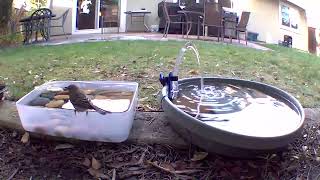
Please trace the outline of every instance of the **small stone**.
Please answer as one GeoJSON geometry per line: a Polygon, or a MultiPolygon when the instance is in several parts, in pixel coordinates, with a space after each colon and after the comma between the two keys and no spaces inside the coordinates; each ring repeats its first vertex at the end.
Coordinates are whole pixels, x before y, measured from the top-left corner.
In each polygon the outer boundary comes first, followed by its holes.
{"type": "Polygon", "coordinates": [[[55,95],[56,97],[56,93],[54,92],[45,92],[41,94],[40,97],[47,98],[51,100],[54,99],[55,95]]]}
{"type": "Polygon", "coordinates": [[[32,106],[44,106],[50,102],[50,99],[42,97],[37,97],[37,98],[31,101],[30,104],[32,106]]]}
{"type": "Polygon", "coordinates": [[[69,95],[57,95],[53,98],[56,100],[69,100],[70,96],[69,98],[69,95]]]}
{"type": "Polygon", "coordinates": [[[57,95],[69,95],[69,91],[60,91],[62,92],[58,92],[57,95]]]}
{"type": "Polygon", "coordinates": [[[58,101],[55,100],[53,101],[52,101],[45,105],[47,108],[61,108],[65,102],[63,101],[65,100],[56,100],[58,101]]]}

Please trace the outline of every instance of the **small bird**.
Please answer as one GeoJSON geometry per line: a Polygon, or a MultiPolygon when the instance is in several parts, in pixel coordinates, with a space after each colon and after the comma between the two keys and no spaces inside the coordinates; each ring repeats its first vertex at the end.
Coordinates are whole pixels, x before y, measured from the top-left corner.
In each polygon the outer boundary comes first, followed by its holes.
{"type": "Polygon", "coordinates": [[[94,105],[88,97],[75,85],[69,85],[69,86],[64,88],[64,89],[69,91],[70,101],[73,105],[75,109],[75,114],[76,112],[77,111],[82,112],[86,111],[87,114],[89,112],[86,110],[92,109],[103,115],[104,115],[111,112],[104,110],[94,105]]]}

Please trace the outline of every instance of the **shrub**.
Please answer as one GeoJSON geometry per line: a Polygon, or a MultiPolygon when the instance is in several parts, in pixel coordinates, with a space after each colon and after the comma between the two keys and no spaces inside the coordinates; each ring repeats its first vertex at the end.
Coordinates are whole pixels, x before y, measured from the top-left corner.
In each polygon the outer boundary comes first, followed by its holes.
{"type": "Polygon", "coordinates": [[[18,33],[12,33],[14,34],[3,35],[5,36],[0,36],[0,48],[9,47],[16,47],[22,44],[23,40],[23,38],[22,34],[18,33]]]}

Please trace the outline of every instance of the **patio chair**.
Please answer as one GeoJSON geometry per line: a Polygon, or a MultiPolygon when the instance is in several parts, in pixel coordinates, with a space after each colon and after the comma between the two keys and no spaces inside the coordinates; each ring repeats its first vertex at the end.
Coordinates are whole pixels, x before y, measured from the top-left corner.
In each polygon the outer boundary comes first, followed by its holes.
{"type": "Polygon", "coordinates": [[[247,27],[249,19],[251,13],[249,12],[247,12],[243,11],[241,17],[240,21],[237,26],[236,28],[238,40],[240,44],[240,33],[244,33],[245,34],[245,38],[246,44],[247,46],[247,27]]]}
{"type": "Polygon", "coordinates": [[[105,6],[101,16],[102,18],[102,26],[101,24],[102,31],[102,35],[104,32],[104,24],[106,23],[108,28],[108,26],[109,24],[109,27],[113,27],[113,24],[116,24],[118,29],[118,34],[119,32],[119,22],[118,5],[108,5],[106,6],[105,6]]]}
{"type": "Polygon", "coordinates": [[[232,8],[230,7],[232,7],[232,3],[231,0],[221,0],[223,1],[219,0],[222,1],[220,3],[222,7],[232,8]]]}
{"type": "Polygon", "coordinates": [[[221,35],[224,42],[223,22],[222,17],[221,5],[213,0],[205,0],[204,5],[204,15],[202,24],[203,28],[203,35],[205,38],[205,27],[214,27],[218,29],[218,42],[220,41],[220,37],[221,35]]]}
{"type": "Polygon", "coordinates": [[[60,17],[50,19],[53,21],[60,21],[60,23],[55,25],[51,25],[50,28],[62,28],[62,30],[66,39],[68,39],[67,35],[66,35],[64,27],[66,20],[67,17],[70,10],[71,9],[67,9],[60,17]]]}
{"type": "Polygon", "coordinates": [[[34,31],[36,35],[35,38],[37,42],[38,34],[39,32],[46,41],[48,41],[50,38],[50,24],[52,15],[52,11],[50,9],[46,8],[41,8],[37,10],[31,15],[31,36],[31,38],[34,31]]]}
{"type": "Polygon", "coordinates": [[[183,20],[183,17],[186,17],[182,14],[170,15],[168,11],[167,3],[166,0],[164,0],[163,3],[163,10],[166,23],[164,31],[163,37],[167,37],[170,27],[171,24],[181,24],[182,28],[182,37],[184,37],[184,26],[185,24],[188,28],[188,22],[183,20]]]}

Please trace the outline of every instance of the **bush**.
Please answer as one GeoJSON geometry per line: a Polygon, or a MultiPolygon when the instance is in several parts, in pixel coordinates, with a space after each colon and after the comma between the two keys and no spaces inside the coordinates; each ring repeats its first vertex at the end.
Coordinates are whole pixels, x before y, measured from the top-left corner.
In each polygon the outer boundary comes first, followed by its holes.
{"type": "Polygon", "coordinates": [[[22,44],[23,38],[22,34],[18,33],[12,33],[14,34],[3,35],[5,36],[0,36],[0,48],[9,47],[14,47],[18,46],[22,44]]]}

